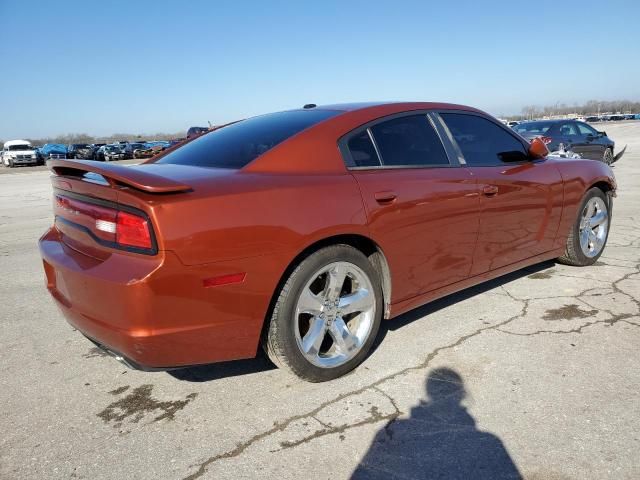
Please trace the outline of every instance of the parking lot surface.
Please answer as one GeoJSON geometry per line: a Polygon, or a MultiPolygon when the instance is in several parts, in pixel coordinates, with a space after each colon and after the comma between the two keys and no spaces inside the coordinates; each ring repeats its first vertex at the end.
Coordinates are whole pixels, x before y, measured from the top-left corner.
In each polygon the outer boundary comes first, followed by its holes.
{"type": "Polygon", "coordinates": [[[496,478],[565,479],[640,478],[640,132],[639,122],[602,127],[620,148],[628,143],[627,154],[614,167],[619,186],[608,247],[593,267],[575,268],[547,262],[441,300],[384,324],[380,342],[369,359],[353,373],[330,383],[308,384],[274,368],[263,358],[161,373],[145,373],[129,370],[104,355],[64,321],[46,292],[36,240],[52,222],[49,173],[22,168],[0,176],[0,355],[3,361],[0,376],[0,478],[172,479],[277,478],[496,478]]]}

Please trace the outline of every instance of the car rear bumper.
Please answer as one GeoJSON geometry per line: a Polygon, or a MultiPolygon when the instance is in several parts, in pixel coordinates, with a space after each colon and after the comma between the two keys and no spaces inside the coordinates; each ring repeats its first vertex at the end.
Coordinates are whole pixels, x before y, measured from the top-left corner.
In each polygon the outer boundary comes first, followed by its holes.
{"type": "Polygon", "coordinates": [[[156,257],[116,251],[101,260],[81,253],[66,245],[55,225],[38,241],[45,271],[47,288],[68,322],[95,343],[131,367],[145,370],[168,369],[176,367],[253,357],[256,352],[265,315],[271,295],[264,280],[277,282],[272,273],[274,265],[263,265],[253,259],[186,267],[172,252],[160,252],[156,257]],[[253,266],[255,274],[247,274],[244,283],[205,288],[203,279],[247,270],[253,266]]]}

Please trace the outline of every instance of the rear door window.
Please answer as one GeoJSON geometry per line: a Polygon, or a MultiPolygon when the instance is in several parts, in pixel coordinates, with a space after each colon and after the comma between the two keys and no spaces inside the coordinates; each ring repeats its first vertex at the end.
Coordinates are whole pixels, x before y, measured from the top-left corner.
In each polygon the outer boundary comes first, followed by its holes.
{"type": "Polygon", "coordinates": [[[523,144],[513,135],[508,131],[489,120],[477,115],[450,113],[441,113],[440,115],[446,124],[463,155],[466,163],[471,166],[494,166],[501,165],[506,162],[524,161],[528,159],[528,154],[523,144]]]}
{"type": "Polygon", "coordinates": [[[350,138],[347,144],[352,162],[349,166],[358,167],[369,167],[380,166],[380,160],[370,137],[368,130],[366,130],[350,138]]]}
{"type": "Polygon", "coordinates": [[[374,125],[370,129],[378,148],[383,166],[449,166],[449,161],[443,146],[436,132],[425,114],[399,117],[374,125]]]}
{"type": "Polygon", "coordinates": [[[578,135],[578,131],[575,124],[573,123],[565,123],[560,126],[559,132],[561,136],[576,136],[578,135]]]}

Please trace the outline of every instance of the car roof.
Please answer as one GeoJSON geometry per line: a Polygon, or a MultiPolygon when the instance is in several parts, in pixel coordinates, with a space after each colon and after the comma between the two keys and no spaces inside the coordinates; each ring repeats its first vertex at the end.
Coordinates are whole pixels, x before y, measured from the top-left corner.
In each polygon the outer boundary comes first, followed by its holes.
{"type": "MultiPolygon", "coordinates": [[[[440,109],[454,109],[476,111],[474,108],[463,105],[439,102],[414,102],[392,101],[379,101],[375,102],[361,102],[341,103],[318,105],[308,109],[329,110],[334,110],[346,112],[350,112],[376,108],[382,107],[386,107],[390,110],[394,110],[401,111],[405,110],[440,109]]],[[[305,110],[304,106],[301,110],[305,110]]]]}
{"type": "Polygon", "coordinates": [[[344,162],[337,147],[337,140],[346,134],[372,121],[395,114],[426,110],[455,110],[479,113],[486,116],[491,116],[475,108],[456,104],[436,102],[366,102],[362,103],[329,104],[307,108],[294,109],[294,111],[325,110],[332,110],[341,112],[298,133],[261,155],[242,169],[247,172],[282,172],[345,173],[344,162]]]}
{"type": "Polygon", "coordinates": [[[8,141],[4,143],[4,147],[6,148],[7,147],[19,145],[31,145],[31,143],[25,140],[11,140],[13,141],[8,141]]]}
{"type": "Polygon", "coordinates": [[[523,122],[524,124],[529,123],[548,123],[553,124],[567,122],[577,121],[581,121],[582,120],[572,119],[545,119],[541,120],[536,120],[523,122]]]}

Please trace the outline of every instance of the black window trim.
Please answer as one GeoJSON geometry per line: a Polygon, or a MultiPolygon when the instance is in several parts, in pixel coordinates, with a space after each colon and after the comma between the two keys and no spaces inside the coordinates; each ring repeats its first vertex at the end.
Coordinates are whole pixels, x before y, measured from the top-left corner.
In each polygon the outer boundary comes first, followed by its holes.
{"type": "MultiPolygon", "coordinates": [[[[438,116],[441,122],[446,126],[446,121],[439,114],[460,114],[479,117],[491,122],[499,127],[513,137],[521,144],[527,153],[531,144],[511,129],[500,122],[487,115],[471,111],[450,109],[452,110],[434,110],[433,113],[438,116]]],[[[525,160],[517,162],[497,162],[493,165],[474,165],[468,164],[459,146],[451,134],[450,140],[452,143],[454,149],[458,151],[464,161],[464,166],[467,167],[479,168],[488,167],[492,168],[504,166],[511,166],[524,165],[530,163],[539,163],[544,161],[546,159],[537,159],[525,160]]],[[[446,131],[449,131],[448,126],[446,131]]]]}
{"type": "Polygon", "coordinates": [[[443,139],[444,133],[430,114],[435,110],[411,110],[397,113],[377,118],[358,127],[345,134],[338,139],[338,146],[343,158],[344,163],[347,170],[361,171],[368,170],[420,169],[445,168],[456,168],[461,166],[451,146],[443,139]],[[418,116],[423,115],[435,131],[440,141],[445,153],[445,155],[449,163],[445,165],[384,165],[382,162],[382,157],[370,128],[380,123],[399,118],[410,116],[418,116]],[[374,166],[352,166],[349,164],[355,164],[348,147],[348,142],[354,137],[360,134],[366,130],[372,142],[377,155],[379,164],[374,166]]]}

